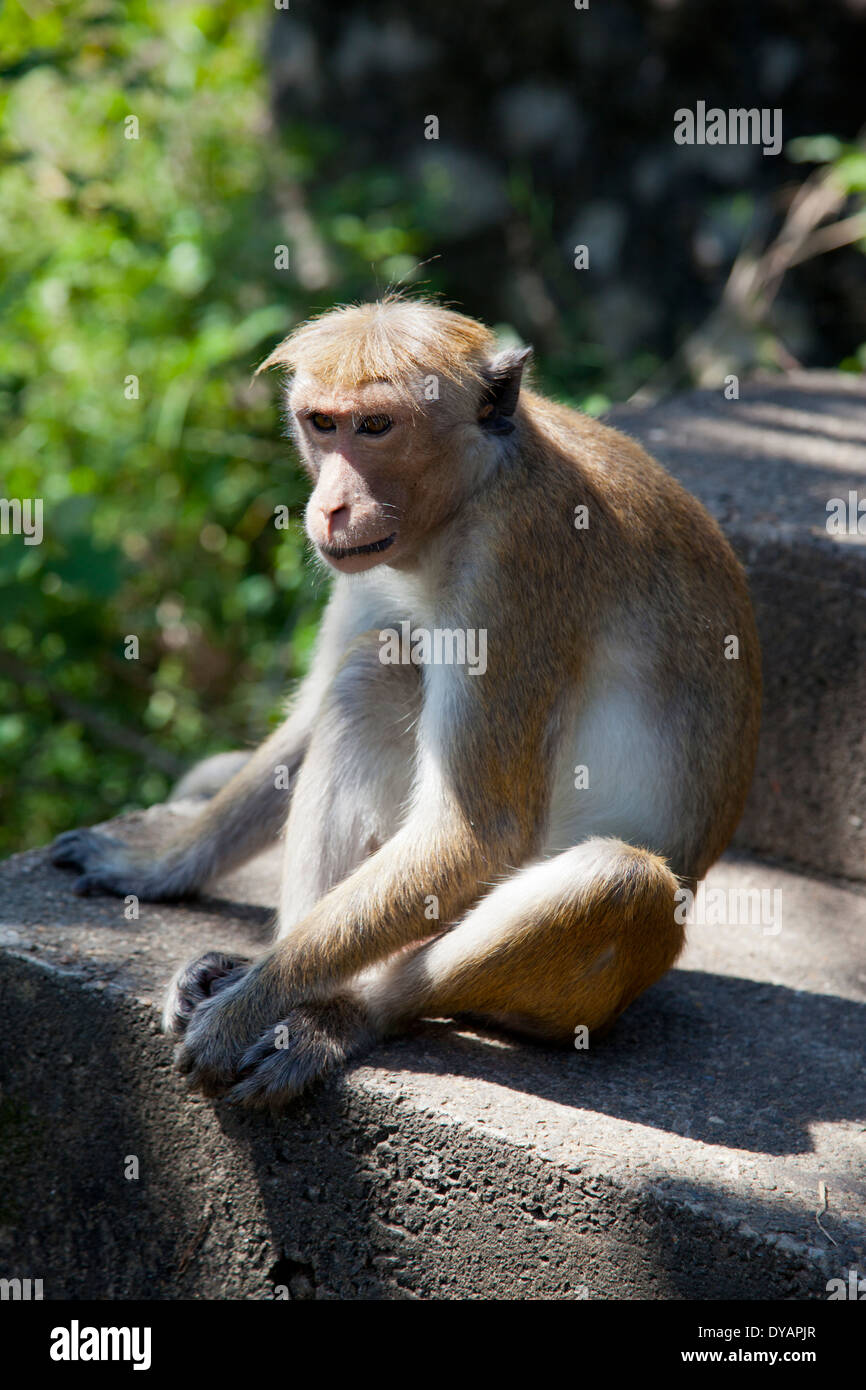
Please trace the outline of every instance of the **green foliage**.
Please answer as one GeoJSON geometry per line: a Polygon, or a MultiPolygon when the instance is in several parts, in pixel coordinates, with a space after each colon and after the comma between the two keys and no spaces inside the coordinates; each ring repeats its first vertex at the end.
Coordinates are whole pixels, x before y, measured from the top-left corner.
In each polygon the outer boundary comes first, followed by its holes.
{"type": "MultiPolygon", "coordinates": [[[[793,163],[813,163],[823,167],[838,184],[845,195],[851,198],[862,217],[864,206],[862,195],[866,193],[866,148],[862,145],[844,141],[832,135],[820,135],[794,139],[786,146],[786,154],[793,163]]],[[[853,353],[843,358],[839,365],[840,370],[860,374],[866,371],[866,342],[853,353]]],[[[856,243],[862,253],[866,253],[866,236],[860,236],[856,243]]]]}
{"type": "Polygon", "coordinates": [[[806,162],[829,166],[847,194],[857,194],[866,192],[866,150],[859,144],[847,143],[836,137],[828,135],[794,138],[786,147],[786,155],[794,162],[806,162]]]}
{"type": "Polygon", "coordinates": [[[277,712],[287,684],[304,670],[324,595],[305,563],[299,513],[305,489],[287,443],[280,440],[275,382],[251,381],[251,371],[274,342],[318,303],[354,297],[407,276],[430,249],[440,211],[434,189],[409,194],[385,167],[314,179],[339,151],[339,137],[327,129],[291,126],[277,137],[271,126],[263,61],[269,13],[257,0],[224,0],[221,4],[73,1],[0,10],[0,303],[5,331],[0,352],[0,413],[5,440],[0,497],[43,499],[44,541],[28,547],[19,534],[0,538],[0,852],[47,841],[55,832],[164,797],[177,773],[206,752],[255,742],[277,712]],[[293,527],[274,529],[274,506],[293,508],[293,527]],[[324,276],[297,273],[311,254],[327,264],[324,276]],[[291,269],[275,268],[278,246],[290,247],[291,269]],[[139,638],[139,659],[126,659],[128,636],[139,638]]]}
{"type": "MultiPolygon", "coordinates": [[[[275,381],[252,380],[252,370],[279,337],[313,309],[423,276],[433,291],[449,289],[441,261],[419,272],[417,264],[433,254],[459,192],[432,176],[413,188],[385,165],[347,169],[338,132],[309,124],[272,128],[264,59],[273,12],[259,0],[224,0],[219,4],[147,0],[38,0],[0,8],[0,426],[4,435],[0,499],[42,499],[45,540],[28,546],[21,535],[0,534],[0,853],[49,840],[55,832],[164,797],[176,774],[205,753],[255,742],[278,711],[286,686],[305,669],[324,594],[306,563],[300,513],[306,489],[280,425],[275,381]],[[276,505],[288,504],[295,520],[287,531],[273,525],[276,505]],[[281,270],[276,248],[288,246],[291,267],[281,270]],[[138,637],[139,658],[127,659],[129,636],[138,637]]],[[[646,352],[616,364],[583,324],[570,323],[537,366],[544,387],[596,414],[636,387],[659,364],[646,352]]],[[[530,169],[517,167],[508,184],[514,215],[522,220],[541,274],[555,287],[568,275],[553,232],[551,207],[535,189],[530,169]]],[[[803,145],[802,158],[832,162],[852,193],[866,188],[862,151],[827,140],[803,145]]],[[[732,228],[749,210],[731,208],[732,228]]]]}
{"type": "MultiPolygon", "coordinates": [[[[206,752],[249,742],[262,734],[290,678],[304,670],[321,600],[304,565],[301,529],[275,530],[272,509],[281,502],[298,509],[305,491],[287,444],[280,441],[274,381],[250,384],[252,367],[310,304],[289,273],[274,268],[274,247],[288,241],[274,193],[277,152],[268,137],[260,4],[135,3],[5,7],[0,18],[0,51],[5,55],[0,113],[0,257],[4,332],[0,355],[0,410],[5,441],[0,496],[44,500],[44,543],[27,547],[18,535],[0,536],[0,765],[3,773],[1,849],[46,841],[55,831],[164,796],[175,772],[206,752]],[[123,659],[127,634],[140,638],[140,660],[123,659]],[[138,118],[138,139],[126,138],[130,115],[138,118]]],[[[298,143],[296,164],[314,157],[298,143]]]]}

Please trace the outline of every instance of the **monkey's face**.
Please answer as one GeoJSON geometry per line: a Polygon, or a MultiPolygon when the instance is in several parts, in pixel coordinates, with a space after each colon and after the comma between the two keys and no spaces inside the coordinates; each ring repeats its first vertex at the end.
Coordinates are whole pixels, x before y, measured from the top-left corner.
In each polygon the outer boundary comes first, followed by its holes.
{"type": "Polygon", "coordinates": [[[326,387],[309,378],[297,378],[289,398],[293,434],[314,486],[304,518],[311,542],[332,567],[344,574],[360,573],[381,564],[412,563],[420,541],[440,519],[444,504],[441,482],[436,483],[436,475],[448,470],[433,467],[436,453],[430,428],[408,400],[386,382],[371,383],[351,389],[326,387]]]}

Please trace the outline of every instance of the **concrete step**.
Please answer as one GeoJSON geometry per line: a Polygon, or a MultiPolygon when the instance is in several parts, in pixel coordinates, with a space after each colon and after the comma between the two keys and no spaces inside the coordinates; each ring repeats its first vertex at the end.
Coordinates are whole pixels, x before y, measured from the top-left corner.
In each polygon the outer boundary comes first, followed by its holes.
{"type": "Polygon", "coordinates": [[[748,570],[763,651],[765,688],[763,727],[756,775],[736,843],[760,854],[782,858],[818,870],[866,880],[866,514],[862,534],[829,535],[827,502],[854,493],[866,501],[866,377],[812,370],[757,379],[741,387],[739,400],[726,400],[722,391],[701,391],[680,396],[651,409],[620,407],[611,412],[609,421],[637,439],[706,505],[722,526],[748,570]]]}
{"type": "MultiPolygon", "coordinates": [[[[188,1098],[157,1025],[159,998],[176,964],[208,947],[253,952],[267,941],[278,868],[273,854],[249,866],[201,902],[183,906],[142,904],[139,921],[126,921],[121,900],[72,898],[69,877],[33,850],[0,864],[0,995],[4,1026],[0,1057],[0,1264],[7,1277],[42,1277],[46,1297],[271,1297],[279,1286],[298,1298],[753,1298],[825,1299],[827,1281],[866,1267],[866,1082],[863,1069],[866,897],[863,885],[803,875],[751,858],[729,856],[710,873],[704,916],[738,917],[735,892],[764,892],[765,922],[693,926],[681,965],[631,1007],[609,1036],[586,1051],[558,1051],[435,1020],[377,1051],[273,1120],[188,1098]]],[[[188,802],[129,816],[116,830],[142,843],[174,839],[188,802]]]]}

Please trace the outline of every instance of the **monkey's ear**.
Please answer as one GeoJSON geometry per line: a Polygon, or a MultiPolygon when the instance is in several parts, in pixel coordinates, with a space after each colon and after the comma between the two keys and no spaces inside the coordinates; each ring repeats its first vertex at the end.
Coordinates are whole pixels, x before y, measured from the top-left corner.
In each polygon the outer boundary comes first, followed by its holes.
{"type": "Polygon", "coordinates": [[[494,433],[508,433],[515,429],[510,417],[514,414],[518,401],[523,370],[532,352],[532,347],[504,350],[491,359],[483,374],[485,380],[477,422],[487,431],[494,433]]]}

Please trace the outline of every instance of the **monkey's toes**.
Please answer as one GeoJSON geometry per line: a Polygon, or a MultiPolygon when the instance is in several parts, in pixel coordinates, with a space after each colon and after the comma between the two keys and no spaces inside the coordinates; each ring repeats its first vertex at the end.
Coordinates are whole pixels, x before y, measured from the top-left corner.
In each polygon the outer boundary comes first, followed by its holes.
{"type": "Polygon", "coordinates": [[[184,1033],[194,1011],[199,1004],[242,977],[250,963],[247,958],[228,955],[218,951],[210,951],[180,969],[170,984],[163,1012],[163,1027],[165,1032],[180,1035],[184,1033]]]}
{"type": "Polygon", "coordinates": [[[128,860],[128,849],[123,843],[109,836],[87,828],[80,828],[60,834],[49,848],[49,858],[55,866],[82,870],[81,874],[73,883],[72,890],[76,895],[85,896],[93,892],[103,892],[118,896],[131,892],[139,893],[140,885],[128,860]]]}
{"type": "Polygon", "coordinates": [[[87,828],[81,828],[65,832],[58,836],[49,848],[49,857],[52,863],[58,866],[75,868],[86,870],[105,858],[107,853],[120,847],[120,842],[110,837],[87,828]]]}

